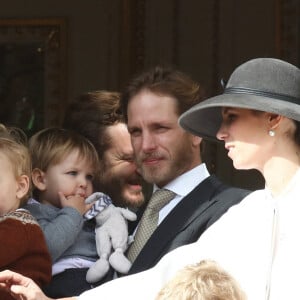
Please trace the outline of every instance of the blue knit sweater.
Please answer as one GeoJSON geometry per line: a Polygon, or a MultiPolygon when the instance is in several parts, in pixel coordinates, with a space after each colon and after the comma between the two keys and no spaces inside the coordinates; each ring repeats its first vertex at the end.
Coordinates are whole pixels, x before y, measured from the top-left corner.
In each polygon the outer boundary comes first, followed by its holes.
{"type": "Polygon", "coordinates": [[[75,208],[67,207],[60,209],[50,205],[42,204],[33,200],[33,203],[27,204],[24,208],[28,209],[37,220],[43,230],[48,248],[52,259],[52,263],[55,263],[58,259],[76,257],[82,258],[87,260],[94,261],[98,259],[96,248],[95,235],[95,225],[94,220],[89,221],[85,221],[80,213],[75,208]]]}

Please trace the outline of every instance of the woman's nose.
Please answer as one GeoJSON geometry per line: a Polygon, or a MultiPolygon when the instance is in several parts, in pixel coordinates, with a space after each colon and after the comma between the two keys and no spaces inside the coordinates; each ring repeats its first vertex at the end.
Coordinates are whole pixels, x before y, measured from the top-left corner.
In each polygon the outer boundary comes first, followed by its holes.
{"type": "Polygon", "coordinates": [[[217,139],[222,140],[222,141],[225,140],[225,139],[227,135],[225,128],[225,127],[224,123],[222,123],[219,129],[216,134],[217,139]]]}

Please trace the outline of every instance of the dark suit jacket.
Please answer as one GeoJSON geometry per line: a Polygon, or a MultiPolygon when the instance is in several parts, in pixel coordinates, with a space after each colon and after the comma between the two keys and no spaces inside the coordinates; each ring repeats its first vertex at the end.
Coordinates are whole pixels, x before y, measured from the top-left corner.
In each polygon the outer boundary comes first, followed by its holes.
{"type": "Polygon", "coordinates": [[[231,206],[240,202],[250,191],[237,188],[230,187],[222,183],[214,176],[210,176],[203,181],[176,205],[154,232],[145,245],[131,267],[129,274],[133,274],[153,267],[160,259],[163,256],[170,251],[180,246],[194,242],[198,239],[205,230],[225,213],[231,206]]]}

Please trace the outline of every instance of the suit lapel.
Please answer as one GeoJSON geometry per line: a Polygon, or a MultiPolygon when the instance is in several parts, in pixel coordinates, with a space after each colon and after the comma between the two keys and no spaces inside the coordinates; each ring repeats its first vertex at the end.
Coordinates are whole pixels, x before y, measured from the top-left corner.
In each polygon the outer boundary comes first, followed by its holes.
{"type": "Polygon", "coordinates": [[[178,233],[186,227],[196,218],[208,208],[214,201],[210,201],[217,194],[227,187],[219,181],[215,176],[210,176],[203,181],[193,190],[178,203],[178,204],[169,214],[155,231],[146,244],[133,264],[130,273],[133,273],[136,268],[143,265],[143,270],[146,265],[152,265],[152,261],[157,259],[165,248],[174,238],[178,233]]]}

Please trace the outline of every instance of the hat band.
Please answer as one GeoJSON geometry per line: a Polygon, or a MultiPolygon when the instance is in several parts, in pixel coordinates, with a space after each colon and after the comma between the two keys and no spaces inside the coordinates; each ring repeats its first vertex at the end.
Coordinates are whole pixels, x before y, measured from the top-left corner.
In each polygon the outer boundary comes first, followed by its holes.
{"type": "Polygon", "coordinates": [[[267,97],[290,102],[297,104],[299,104],[300,100],[299,98],[294,97],[282,94],[274,93],[263,91],[246,88],[233,87],[229,87],[224,90],[224,94],[243,94],[259,96],[267,97]]]}

